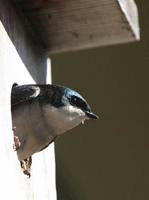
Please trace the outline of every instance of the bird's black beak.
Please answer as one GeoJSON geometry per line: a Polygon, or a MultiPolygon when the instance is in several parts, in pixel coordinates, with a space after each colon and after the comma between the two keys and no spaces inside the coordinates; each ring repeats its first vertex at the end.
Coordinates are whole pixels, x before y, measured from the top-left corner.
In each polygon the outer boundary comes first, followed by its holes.
{"type": "Polygon", "coordinates": [[[99,117],[97,115],[90,111],[87,111],[85,112],[88,117],[92,119],[98,119],[99,117]]]}

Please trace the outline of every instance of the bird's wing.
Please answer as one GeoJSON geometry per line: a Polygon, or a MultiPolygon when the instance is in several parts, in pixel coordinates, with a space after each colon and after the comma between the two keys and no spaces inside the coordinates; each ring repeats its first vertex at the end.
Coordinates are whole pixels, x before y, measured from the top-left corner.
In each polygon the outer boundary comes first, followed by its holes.
{"type": "Polygon", "coordinates": [[[12,89],[11,96],[11,104],[12,108],[20,104],[29,102],[30,101],[33,99],[35,99],[40,93],[40,87],[37,85],[24,85],[20,86],[14,85],[12,89]]]}

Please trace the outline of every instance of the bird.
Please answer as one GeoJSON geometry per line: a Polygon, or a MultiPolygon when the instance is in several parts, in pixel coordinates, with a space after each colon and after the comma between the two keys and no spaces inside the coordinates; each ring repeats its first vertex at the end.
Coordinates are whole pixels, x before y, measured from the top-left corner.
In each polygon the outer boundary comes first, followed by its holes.
{"type": "MultiPolygon", "coordinates": [[[[35,84],[19,85],[15,83],[12,88],[11,97],[12,124],[14,132],[14,139],[18,157],[18,159],[23,166],[22,162],[27,160],[29,158],[35,153],[39,152],[44,149],[61,135],[71,129],[88,119],[98,119],[98,116],[92,112],[90,107],[86,100],[77,92],[67,87],[59,85],[49,84],[35,84]]],[[[28,171],[24,173],[29,173],[28,171]]]]}

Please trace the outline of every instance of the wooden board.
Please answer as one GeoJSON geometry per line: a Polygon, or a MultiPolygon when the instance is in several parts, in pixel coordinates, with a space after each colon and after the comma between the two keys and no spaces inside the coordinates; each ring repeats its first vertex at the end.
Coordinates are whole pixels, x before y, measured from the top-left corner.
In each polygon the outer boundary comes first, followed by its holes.
{"type": "Polygon", "coordinates": [[[47,78],[46,71],[48,71],[48,82],[50,82],[51,71],[50,70],[50,65],[47,66],[47,58],[38,45],[36,45],[31,36],[26,29],[16,9],[9,1],[5,0],[1,0],[0,3],[0,146],[1,152],[0,177],[0,199],[31,200],[36,200],[40,199],[49,200],[49,199],[56,200],[55,175],[55,163],[54,144],[49,146],[46,150],[36,154],[33,157],[33,161],[30,179],[22,173],[21,167],[17,157],[17,153],[13,149],[13,136],[12,127],[10,98],[11,94],[11,89],[14,82],[16,82],[21,85],[24,84],[39,83],[43,83],[47,82],[47,78]]]}
{"type": "Polygon", "coordinates": [[[97,47],[105,45],[115,44],[139,40],[139,32],[138,15],[137,8],[133,0],[74,0],[65,1],[59,0],[46,0],[48,1],[40,0],[33,1],[31,0],[14,0],[27,18],[34,33],[34,35],[46,50],[47,52],[52,53],[58,52],[75,50],[84,48],[97,47]]]}

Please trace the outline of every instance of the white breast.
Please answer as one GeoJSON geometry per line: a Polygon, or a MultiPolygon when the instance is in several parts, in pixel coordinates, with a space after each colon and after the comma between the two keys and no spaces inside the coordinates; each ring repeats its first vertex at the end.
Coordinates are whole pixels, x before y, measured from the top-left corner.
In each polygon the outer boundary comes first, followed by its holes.
{"type": "Polygon", "coordinates": [[[21,143],[21,145],[17,151],[19,160],[21,160],[28,157],[34,153],[38,152],[52,141],[55,136],[53,132],[52,128],[46,126],[45,119],[44,119],[42,111],[38,103],[39,102],[36,103],[27,105],[23,105],[19,107],[12,112],[12,122],[14,127],[15,125],[16,129],[15,134],[18,136],[21,143]]]}
{"type": "Polygon", "coordinates": [[[73,105],[63,106],[65,107],[56,108],[50,105],[47,105],[43,107],[44,114],[47,121],[47,125],[48,123],[50,127],[51,125],[55,131],[56,135],[59,135],[67,131],[68,130],[73,128],[78,125],[83,121],[86,119],[85,113],[81,110],[72,106],[73,105]]]}
{"type": "Polygon", "coordinates": [[[22,106],[17,109],[13,111],[12,116],[13,126],[17,127],[16,128],[16,132],[15,134],[19,137],[21,144],[21,145],[17,152],[18,154],[19,160],[21,160],[28,157],[34,153],[38,152],[39,151],[47,145],[55,138],[55,136],[59,135],[76,126],[86,119],[85,113],[79,109],[76,108],[70,105],[65,107],[57,108],[54,107],[50,105],[47,105],[40,107],[37,101],[36,103],[22,106]]]}

